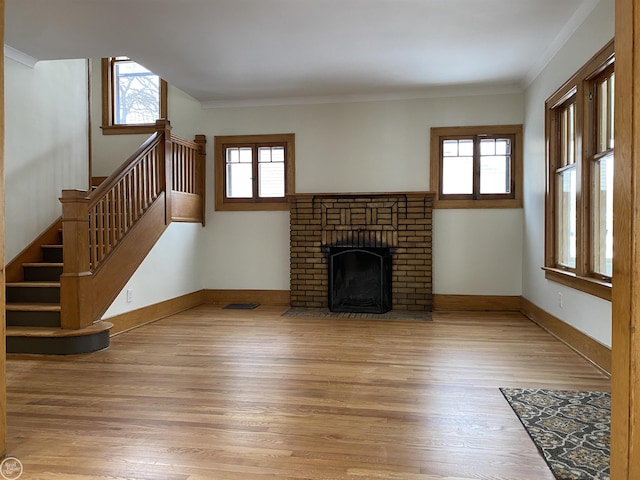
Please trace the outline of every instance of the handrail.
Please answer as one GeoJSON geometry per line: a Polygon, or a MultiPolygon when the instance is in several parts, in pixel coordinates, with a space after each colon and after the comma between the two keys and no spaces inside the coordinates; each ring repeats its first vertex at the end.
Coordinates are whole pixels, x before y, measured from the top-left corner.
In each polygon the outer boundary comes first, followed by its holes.
{"type": "MultiPolygon", "coordinates": [[[[152,205],[163,200],[164,228],[173,220],[172,197],[176,196],[177,219],[181,221],[201,221],[204,225],[204,185],[205,135],[197,135],[195,141],[185,140],[171,135],[171,126],[168,120],[161,119],[156,122],[156,132],[121,166],[92,192],[69,190],[62,191],[63,219],[64,266],[61,281],[61,297],[71,302],[74,297],[69,288],[79,289],[78,283],[86,286],[87,281],[102,268],[118,246],[139,222],[152,205]]],[[[74,307],[66,309],[74,316],[82,319],[65,321],[65,300],[62,300],[62,319],[64,328],[80,328],[89,321],[76,300],[74,307]]],[[[90,306],[89,311],[98,312],[102,307],[90,306]]],[[[132,258],[132,262],[142,260],[132,258]]]]}
{"type": "Polygon", "coordinates": [[[112,188],[115,184],[121,180],[121,179],[131,167],[131,164],[139,157],[144,155],[150,149],[155,147],[161,140],[160,134],[156,131],[139,147],[137,151],[130,156],[121,166],[108,177],[95,189],[91,192],[89,196],[95,198],[99,197],[112,188]]]}

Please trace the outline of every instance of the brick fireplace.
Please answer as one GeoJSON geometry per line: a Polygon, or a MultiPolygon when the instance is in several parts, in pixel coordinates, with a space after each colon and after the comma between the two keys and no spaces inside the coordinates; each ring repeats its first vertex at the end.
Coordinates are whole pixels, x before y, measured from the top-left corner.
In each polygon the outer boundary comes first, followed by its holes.
{"type": "Polygon", "coordinates": [[[290,197],[290,283],[292,307],[324,308],[328,305],[329,286],[328,259],[330,249],[337,247],[388,248],[392,257],[391,289],[392,293],[392,309],[399,310],[432,311],[432,256],[431,241],[433,194],[428,192],[407,192],[403,193],[348,194],[297,194],[290,197]]]}

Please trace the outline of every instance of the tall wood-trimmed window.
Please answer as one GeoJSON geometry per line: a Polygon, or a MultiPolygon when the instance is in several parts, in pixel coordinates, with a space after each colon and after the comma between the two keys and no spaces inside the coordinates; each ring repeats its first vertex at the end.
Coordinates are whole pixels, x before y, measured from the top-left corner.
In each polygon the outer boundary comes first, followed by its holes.
{"type": "Polygon", "coordinates": [[[215,210],[288,210],[287,195],[295,193],[295,134],[272,134],[263,135],[216,136],[214,142],[215,182],[215,210]]]}
{"type": "Polygon", "coordinates": [[[160,118],[167,118],[167,86],[166,82],[143,66],[126,57],[111,57],[102,59],[102,126],[103,134],[127,134],[150,133],[154,132],[155,121],[160,118]]]}
{"type": "Polygon", "coordinates": [[[431,190],[436,192],[435,207],[440,208],[484,208],[497,207],[508,208],[521,206],[522,125],[501,125],[499,126],[445,127],[431,129],[431,190]]]}
{"type": "Polygon", "coordinates": [[[547,169],[549,176],[546,200],[546,229],[545,268],[547,278],[606,299],[611,299],[613,240],[613,213],[614,111],[614,47],[612,41],[591,60],[546,102],[547,169]]]}

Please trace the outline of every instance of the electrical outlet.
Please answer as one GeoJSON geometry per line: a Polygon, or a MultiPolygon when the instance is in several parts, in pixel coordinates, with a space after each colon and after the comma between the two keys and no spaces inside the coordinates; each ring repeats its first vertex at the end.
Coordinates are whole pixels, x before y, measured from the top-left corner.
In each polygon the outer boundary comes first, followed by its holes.
{"type": "Polygon", "coordinates": [[[563,295],[562,293],[558,293],[558,305],[562,310],[563,306],[563,295]]]}
{"type": "Polygon", "coordinates": [[[133,300],[133,289],[127,289],[126,294],[126,299],[127,303],[131,303],[133,300]]]}

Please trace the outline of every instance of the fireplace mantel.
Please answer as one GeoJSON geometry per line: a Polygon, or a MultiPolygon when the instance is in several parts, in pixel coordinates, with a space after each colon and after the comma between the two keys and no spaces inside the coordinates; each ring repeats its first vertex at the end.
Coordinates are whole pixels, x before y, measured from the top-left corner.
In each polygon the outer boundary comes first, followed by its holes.
{"type": "Polygon", "coordinates": [[[330,247],[352,246],[357,247],[387,247],[392,253],[392,294],[393,308],[397,310],[432,310],[432,268],[431,245],[432,211],[434,194],[430,192],[382,192],[378,193],[305,193],[289,196],[290,212],[291,305],[295,307],[321,308],[328,306],[328,266],[327,253],[330,247]]]}

